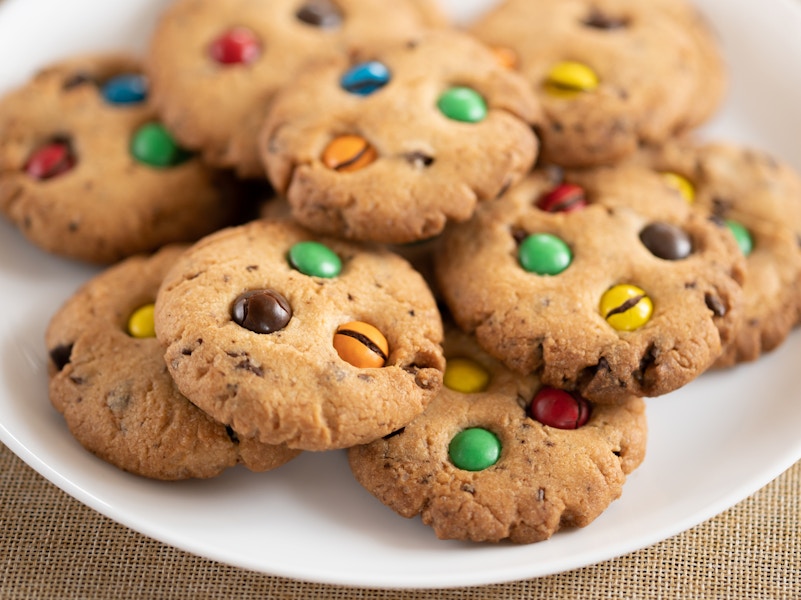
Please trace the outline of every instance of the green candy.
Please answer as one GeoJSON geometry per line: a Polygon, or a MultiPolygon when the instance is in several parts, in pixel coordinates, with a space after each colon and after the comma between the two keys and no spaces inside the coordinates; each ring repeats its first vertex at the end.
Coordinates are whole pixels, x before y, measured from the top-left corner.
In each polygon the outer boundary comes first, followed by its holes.
{"type": "Polygon", "coordinates": [[[480,122],[486,118],[488,110],[485,102],[481,95],[471,88],[463,87],[453,87],[441,95],[437,103],[437,107],[447,118],[458,121],[472,123],[480,122]]]}
{"type": "Polygon", "coordinates": [[[155,167],[168,167],[176,165],[186,160],[190,156],[187,152],[178,146],[172,137],[160,123],[149,123],[142,126],[135,132],[130,145],[130,151],[134,158],[144,164],[155,167]]]}
{"type": "Polygon", "coordinates": [[[483,470],[495,464],[499,459],[501,452],[501,442],[494,433],[482,428],[470,428],[462,431],[453,438],[449,445],[449,456],[452,463],[459,469],[470,471],[478,471],[483,470]]]}
{"type": "Polygon", "coordinates": [[[556,275],[564,271],[572,262],[572,252],[566,243],[556,236],[544,233],[530,235],[524,239],[518,250],[518,259],[520,264],[526,271],[542,275],[556,275]]]}
{"type": "Polygon", "coordinates": [[[732,233],[741,251],[744,256],[749,256],[753,249],[753,240],[748,230],[739,222],[731,220],[727,220],[726,225],[732,233]]]}
{"type": "Polygon", "coordinates": [[[342,269],[342,262],[338,255],[325,245],[312,241],[304,241],[293,245],[289,251],[288,259],[291,266],[306,275],[325,278],[332,278],[338,276],[342,269]]]}

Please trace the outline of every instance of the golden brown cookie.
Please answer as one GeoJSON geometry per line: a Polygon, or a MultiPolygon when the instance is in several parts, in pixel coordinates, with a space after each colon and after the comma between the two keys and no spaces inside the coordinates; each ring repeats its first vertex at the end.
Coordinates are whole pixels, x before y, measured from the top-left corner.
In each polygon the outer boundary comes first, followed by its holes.
{"type": "Polygon", "coordinates": [[[644,401],[630,395],[622,395],[617,405],[593,405],[574,393],[542,386],[535,376],[514,374],[485,353],[466,335],[451,330],[445,342],[447,362],[444,388],[424,413],[401,430],[369,444],[348,449],[350,466],[357,480],[379,500],[406,518],[421,516],[424,523],[432,527],[439,538],[491,542],[508,539],[519,544],[545,540],[561,528],[587,526],[620,496],[625,479],[643,460],[646,448],[647,428],[644,401]]]}
{"type": "Polygon", "coordinates": [[[52,404],[64,417],[70,431],[86,449],[119,468],[145,477],[168,480],[212,477],[237,463],[255,471],[264,471],[279,467],[298,453],[283,446],[271,446],[238,436],[231,428],[213,420],[180,394],[167,371],[161,347],[153,334],[152,305],[162,277],[184,250],[183,246],[169,246],[150,257],[142,256],[132,257],[94,277],[71,297],[52,318],[46,334],[46,345],[49,353],[50,397],[52,404]]]}
{"type": "Polygon", "coordinates": [[[570,387],[593,401],[614,402],[621,392],[642,396],[662,395],[689,383],[717,359],[724,345],[734,338],[740,310],[743,261],[732,236],[723,225],[692,210],[659,175],[649,169],[631,166],[565,173],[565,181],[554,181],[545,170],[536,172],[497,201],[482,206],[472,221],[449,229],[435,260],[440,291],[462,329],[475,333],[481,346],[519,373],[536,372],[546,385],[570,387]]]}
{"type": "Polygon", "coordinates": [[[165,347],[167,364],[180,390],[205,411],[246,437],[255,437],[266,443],[285,443],[290,447],[311,450],[339,448],[370,441],[397,429],[421,412],[439,389],[444,364],[441,351],[442,327],[437,305],[422,277],[404,260],[390,252],[316,236],[289,221],[260,221],[216,233],[194,245],[177,263],[165,279],[156,301],[156,332],[165,347]]]}
{"type": "Polygon", "coordinates": [[[443,25],[444,18],[433,0],[398,0],[388,3],[383,0],[274,0],[265,3],[246,0],[177,0],[164,11],[153,34],[148,51],[147,67],[152,83],[154,100],[166,125],[184,146],[200,152],[211,165],[234,168],[243,177],[261,177],[264,173],[258,154],[256,136],[273,93],[296,78],[310,59],[348,52],[354,44],[371,40],[400,39],[426,27],[443,25]]]}
{"type": "Polygon", "coordinates": [[[112,54],[73,58],[42,70],[29,82],[0,99],[0,211],[35,244],[50,252],[95,263],[110,263],[139,252],[153,251],[165,243],[191,241],[235,221],[241,206],[240,189],[230,177],[210,169],[178,147],[160,123],[147,99],[148,83],[137,60],[112,54]]]}
{"type": "Polygon", "coordinates": [[[745,273],[743,305],[737,336],[725,348],[715,366],[724,367],[755,359],[780,345],[798,322],[801,304],[801,177],[788,164],[765,152],[746,146],[720,142],[706,143],[687,139],[673,141],[656,148],[647,149],[637,158],[663,173],[682,189],[694,208],[705,214],[711,214],[727,223],[736,237],[745,256],[745,273]]]}
{"type": "Polygon", "coordinates": [[[490,50],[465,34],[453,31],[431,31],[409,38],[406,42],[366,47],[356,55],[335,58],[311,68],[276,96],[261,134],[261,150],[271,182],[278,192],[287,196],[294,218],[313,231],[357,240],[400,244],[427,239],[441,232],[447,222],[468,220],[478,202],[493,199],[528,172],[537,156],[538,142],[531,128],[540,115],[538,103],[523,79],[500,66],[490,50]]]}
{"type": "Polygon", "coordinates": [[[540,130],[543,159],[563,166],[578,167],[613,163],[634,152],[642,141],[658,143],[677,133],[691,129],[706,121],[720,105],[726,88],[726,71],[713,33],[696,10],[684,0],[645,2],[637,0],[505,0],[473,24],[470,31],[480,39],[502,52],[509,64],[523,75],[538,95],[545,113],[545,124],[540,130]]]}

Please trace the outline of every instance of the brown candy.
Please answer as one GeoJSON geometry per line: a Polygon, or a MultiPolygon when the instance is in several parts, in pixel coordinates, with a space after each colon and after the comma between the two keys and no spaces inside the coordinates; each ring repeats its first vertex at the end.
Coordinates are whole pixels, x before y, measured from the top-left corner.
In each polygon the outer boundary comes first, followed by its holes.
{"type": "Polygon", "coordinates": [[[663,222],[655,222],[650,224],[642,230],[639,237],[642,242],[651,253],[660,258],[667,260],[680,260],[689,256],[692,251],[692,243],[687,233],[675,225],[663,222]]]}
{"type": "Polygon", "coordinates": [[[250,290],[240,295],[235,301],[232,307],[232,318],[239,325],[254,332],[266,334],[278,331],[286,327],[292,317],[292,309],[287,299],[275,290],[268,289],[250,290]]]}

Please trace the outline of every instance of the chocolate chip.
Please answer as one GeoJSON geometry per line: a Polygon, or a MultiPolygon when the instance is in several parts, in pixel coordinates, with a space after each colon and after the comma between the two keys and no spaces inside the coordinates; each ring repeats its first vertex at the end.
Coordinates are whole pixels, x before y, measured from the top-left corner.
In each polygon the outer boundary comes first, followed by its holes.
{"type": "Polygon", "coordinates": [[[429,167],[433,164],[435,159],[432,157],[423,153],[424,152],[414,151],[416,152],[411,152],[404,155],[405,159],[411,164],[417,168],[429,167]]]}
{"type": "Polygon", "coordinates": [[[641,241],[652,254],[659,258],[667,260],[682,260],[692,253],[692,243],[687,233],[677,226],[663,222],[656,222],[650,224],[641,231],[639,236],[641,241]]]}
{"type": "Polygon", "coordinates": [[[603,30],[614,30],[624,28],[628,26],[629,20],[623,17],[617,17],[609,15],[594,7],[587,18],[582,22],[585,26],[603,30]]]}
{"type": "Polygon", "coordinates": [[[49,357],[59,372],[70,362],[72,349],[73,349],[73,344],[66,345],[59,345],[50,350],[49,357]]]}
{"type": "Polygon", "coordinates": [[[85,85],[97,85],[97,80],[88,74],[83,72],[77,72],[65,80],[62,85],[62,90],[67,91],[85,85]]]}
{"type": "Polygon", "coordinates": [[[316,27],[325,28],[331,28],[339,26],[342,23],[343,17],[341,10],[332,2],[328,0],[309,0],[297,11],[296,16],[300,21],[316,27]]]}
{"type": "Polygon", "coordinates": [[[709,293],[705,294],[705,302],[707,307],[712,311],[715,316],[720,317],[725,316],[727,311],[726,307],[721,300],[717,297],[709,293]]]}
{"type": "Polygon", "coordinates": [[[268,289],[260,289],[247,292],[239,296],[235,301],[232,308],[232,318],[239,325],[254,332],[266,334],[278,331],[286,327],[292,317],[292,309],[287,299],[278,292],[268,289]]]}

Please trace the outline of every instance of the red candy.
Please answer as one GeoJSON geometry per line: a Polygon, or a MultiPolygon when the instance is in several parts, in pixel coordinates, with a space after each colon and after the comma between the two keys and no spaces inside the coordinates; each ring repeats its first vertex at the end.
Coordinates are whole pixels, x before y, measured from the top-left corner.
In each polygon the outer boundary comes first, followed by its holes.
{"type": "Polygon", "coordinates": [[[580,186],[572,184],[561,184],[540,198],[537,203],[537,207],[544,211],[554,213],[559,212],[563,212],[567,213],[583,209],[587,204],[584,190],[580,186]]]}
{"type": "Polygon", "coordinates": [[[67,172],[75,166],[76,160],[68,142],[62,141],[52,141],[35,151],[29,158],[25,166],[26,173],[33,179],[42,180],[50,179],[67,172]]]}
{"type": "Polygon", "coordinates": [[[211,57],[217,62],[225,65],[240,64],[248,64],[257,59],[261,52],[261,46],[258,39],[253,31],[244,27],[233,27],[212,42],[209,49],[211,57]]]}
{"type": "Polygon", "coordinates": [[[555,388],[545,387],[538,392],[532,401],[529,411],[532,418],[545,425],[561,429],[576,429],[584,425],[590,417],[590,404],[583,398],[555,388]]]}

